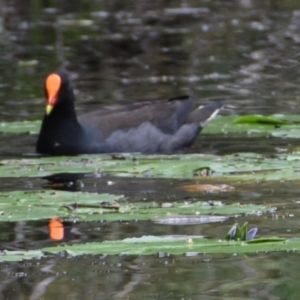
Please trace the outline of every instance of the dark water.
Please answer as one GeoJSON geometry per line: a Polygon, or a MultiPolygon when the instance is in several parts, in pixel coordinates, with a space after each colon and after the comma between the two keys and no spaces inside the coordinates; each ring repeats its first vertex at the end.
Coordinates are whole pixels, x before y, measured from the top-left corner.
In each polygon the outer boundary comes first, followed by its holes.
{"type": "Polygon", "coordinates": [[[95,107],[123,102],[133,102],[145,99],[159,99],[187,93],[195,97],[200,104],[215,98],[223,98],[227,104],[235,107],[235,112],[296,113],[299,94],[299,53],[299,14],[300,4],[296,1],[278,1],[274,0],[258,1],[251,0],[209,1],[129,1],[125,4],[121,1],[78,1],[76,5],[61,4],[55,7],[51,6],[51,2],[29,1],[3,1],[2,20],[0,95],[2,100],[1,116],[3,120],[24,120],[41,118],[44,108],[42,83],[48,73],[63,66],[72,73],[77,89],[78,101],[77,105],[79,112],[91,110],[95,107]]]}
{"type": "Polygon", "coordinates": [[[240,258],[241,257],[211,257],[204,255],[200,257],[186,257],[182,256],[165,258],[149,257],[84,257],[77,259],[66,259],[56,258],[44,260],[39,262],[21,263],[14,267],[10,265],[6,267],[6,271],[11,275],[1,276],[1,280],[11,289],[2,293],[4,299],[120,299],[259,299],[297,299],[299,291],[297,280],[298,271],[296,265],[290,262],[300,259],[297,254],[290,254],[288,258],[276,253],[270,255],[262,254],[240,258]],[[229,264],[235,271],[230,274],[227,269],[229,264]],[[81,267],[86,271],[83,277],[81,267]],[[290,275],[292,279],[287,279],[290,275]]]}
{"type": "MultiPolygon", "coordinates": [[[[120,1],[80,0],[76,1],[0,0],[0,122],[40,119],[44,112],[43,80],[48,73],[63,67],[71,73],[76,89],[78,112],[90,111],[100,106],[165,98],[185,94],[193,95],[199,104],[218,98],[222,98],[228,107],[224,114],[233,113],[276,113],[297,114],[299,101],[300,2],[272,0],[194,0],[146,1],[142,0],[120,1]]],[[[265,253],[248,256],[211,256],[202,255],[195,257],[111,257],[51,258],[28,262],[0,264],[0,299],[244,299],[298,299],[298,253],[265,253]]],[[[263,183],[239,186],[234,193],[223,195],[197,195],[175,189],[185,181],[129,178],[131,179],[112,179],[117,183],[111,188],[106,180],[85,180],[82,191],[124,194],[132,201],[179,201],[191,197],[197,200],[220,200],[225,202],[274,203],[279,207],[276,215],[267,215],[262,218],[247,216],[240,218],[238,222],[248,221],[259,228],[259,234],[289,237],[299,235],[298,183],[263,183]]],[[[150,222],[83,223],[65,224],[68,229],[68,243],[111,240],[144,235],[192,234],[215,238],[224,238],[224,231],[236,220],[232,218],[223,223],[183,226],[154,224],[150,222]]],[[[2,249],[34,249],[55,244],[49,237],[47,221],[1,224],[0,243],[2,249]]],[[[272,154],[274,148],[298,142],[275,139],[226,138],[222,136],[203,136],[197,145],[201,151],[222,154],[248,150],[272,154]]],[[[34,151],[35,136],[0,134],[0,158],[18,157],[34,151]]],[[[23,178],[13,179],[1,179],[1,190],[27,190],[48,188],[42,179],[23,178]]]]}

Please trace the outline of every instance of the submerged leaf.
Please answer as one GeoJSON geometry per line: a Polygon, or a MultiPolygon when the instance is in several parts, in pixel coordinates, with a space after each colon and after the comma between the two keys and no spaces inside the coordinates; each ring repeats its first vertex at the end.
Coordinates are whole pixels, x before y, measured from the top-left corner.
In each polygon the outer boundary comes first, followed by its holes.
{"type": "Polygon", "coordinates": [[[235,187],[225,184],[190,184],[192,185],[188,185],[180,186],[179,189],[184,190],[191,192],[208,192],[215,193],[233,191],[235,187]]]}

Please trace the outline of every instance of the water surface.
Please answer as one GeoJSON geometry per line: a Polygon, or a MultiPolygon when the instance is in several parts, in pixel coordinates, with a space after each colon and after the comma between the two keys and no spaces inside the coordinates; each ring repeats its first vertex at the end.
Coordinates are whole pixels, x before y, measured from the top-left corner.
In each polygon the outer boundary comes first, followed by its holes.
{"type": "MultiPolygon", "coordinates": [[[[0,12],[1,45],[0,50],[0,122],[41,119],[44,112],[43,80],[48,73],[63,67],[69,71],[76,87],[77,111],[83,113],[102,106],[146,100],[165,99],[184,94],[192,95],[199,105],[221,97],[228,107],[222,114],[269,114],[274,113],[297,114],[300,94],[299,75],[299,51],[300,5],[298,1],[255,0],[197,1],[102,1],[96,0],[54,3],[47,1],[2,0],[0,12]]],[[[0,299],[129,299],[235,299],[297,299],[298,289],[297,278],[299,253],[262,253],[253,255],[227,256],[199,255],[195,257],[181,256],[118,257],[90,256],[77,258],[51,257],[37,261],[1,264],[0,299]]],[[[240,223],[247,221],[254,227],[259,227],[259,234],[291,237],[299,235],[298,182],[240,184],[233,193],[215,195],[182,191],[176,187],[193,181],[147,178],[102,178],[84,180],[80,190],[90,192],[125,194],[132,201],[149,201],[218,200],[227,203],[237,202],[274,205],[278,207],[278,213],[261,216],[243,216],[238,219],[240,223]],[[111,180],[116,183],[111,186],[106,183],[111,180]]],[[[153,222],[105,222],[65,224],[69,234],[60,242],[49,239],[48,220],[36,222],[1,223],[0,249],[33,249],[56,244],[102,241],[149,235],[187,234],[222,239],[236,218],[230,218],[223,223],[183,225],[160,225],[153,222]]],[[[283,148],[298,145],[298,140],[268,139],[245,137],[228,137],[221,135],[203,136],[197,140],[196,148],[198,152],[221,154],[249,151],[273,155],[276,147],[283,148]]],[[[0,159],[21,158],[34,151],[35,136],[27,134],[15,135],[0,133],[0,159]]],[[[1,191],[49,189],[44,180],[37,178],[3,178],[1,182],[1,191]]]]}

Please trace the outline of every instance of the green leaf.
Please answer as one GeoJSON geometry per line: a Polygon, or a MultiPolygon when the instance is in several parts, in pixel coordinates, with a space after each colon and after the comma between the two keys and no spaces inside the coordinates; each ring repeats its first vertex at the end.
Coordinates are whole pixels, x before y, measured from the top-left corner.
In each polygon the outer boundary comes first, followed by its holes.
{"type": "Polygon", "coordinates": [[[216,219],[210,220],[206,214],[223,215],[233,215],[245,213],[250,214],[256,214],[268,211],[273,211],[276,209],[267,206],[246,204],[248,205],[235,204],[227,205],[217,202],[215,204],[203,202],[196,202],[189,204],[184,204],[180,202],[173,202],[170,207],[165,207],[154,202],[148,203],[141,202],[131,203],[127,202],[124,197],[107,194],[98,194],[77,192],[75,193],[60,191],[14,191],[12,192],[0,193],[0,221],[10,221],[33,220],[56,218],[59,217],[70,220],[75,220],[77,219],[86,221],[103,220],[111,221],[148,220],[152,220],[158,223],[184,222],[188,221],[196,223],[211,222],[216,222],[216,219]]]}
{"type": "Polygon", "coordinates": [[[106,194],[80,193],[75,193],[59,191],[14,191],[12,192],[0,193],[0,221],[38,220],[59,217],[72,218],[83,216],[87,216],[92,212],[100,215],[110,210],[102,207],[101,202],[112,203],[116,201],[122,201],[124,197],[106,194]],[[71,207],[73,206],[79,206],[76,210],[71,207]]]}
{"type": "Polygon", "coordinates": [[[0,125],[0,132],[15,133],[29,133],[34,134],[38,133],[41,125],[41,121],[20,121],[16,122],[1,122],[0,125]]]}
{"type": "Polygon", "coordinates": [[[164,253],[175,255],[179,255],[193,253],[193,255],[202,254],[233,254],[282,251],[293,251],[300,250],[300,238],[295,238],[287,240],[274,237],[254,240],[245,242],[241,241],[225,241],[205,239],[198,236],[141,236],[143,237],[116,241],[107,241],[99,243],[92,243],[60,246],[43,248],[39,250],[21,251],[4,251],[0,257],[0,261],[18,261],[26,259],[39,258],[43,255],[46,256],[64,253],[65,256],[70,257],[81,255],[98,255],[102,254],[109,255],[150,255],[164,253]]]}
{"type": "Polygon", "coordinates": [[[261,115],[246,115],[236,118],[234,121],[235,124],[245,124],[243,123],[252,124],[256,124],[275,125],[284,125],[289,123],[285,120],[279,119],[279,118],[263,116],[261,115]]]}
{"type": "Polygon", "coordinates": [[[228,181],[259,180],[294,180],[299,178],[300,161],[297,153],[283,153],[272,156],[273,157],[252,153],[236,153],[238,154],[221,156],[200,154],[178,155],[144,155],[124,154],[122,159],[114,159],[109,155],[85,155],[74,157],[46,157],[31,159],[20,159],[0,160],[0,177],[39,177],[64,172],[68,170],[69,173],[89,173],[97,175],[104,175],[126,177],[184,178],[200,178],[204,180],[208,178],[221,178],[228,181]]]}

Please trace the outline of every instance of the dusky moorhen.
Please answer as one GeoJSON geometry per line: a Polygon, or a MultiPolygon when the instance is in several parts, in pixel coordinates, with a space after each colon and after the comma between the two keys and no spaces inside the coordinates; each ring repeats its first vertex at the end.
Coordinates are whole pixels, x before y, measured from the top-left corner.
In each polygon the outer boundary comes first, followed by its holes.
{"type": "Polygon", "coordinates": [[[74,96],[72,83],[65,72],[57,72],[49,75],[45,81],[45,92],[47,99],[46,113],[43,120],[36,146],[37,153],[56,155],[71,155],[91,153],[133,152],[150,153],[172,153],[180,149],[191,145],[203,127],[214,118],[222,107],[222,102],[213,102],[203,107],[195,107],[194,100],[188,96],[175,98],[162,102],[145,102],[120,106],[112,109],[106,108],[88,113],[77,117],[74,106],[74,96]]]}

